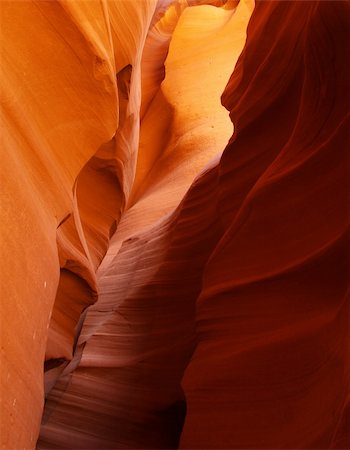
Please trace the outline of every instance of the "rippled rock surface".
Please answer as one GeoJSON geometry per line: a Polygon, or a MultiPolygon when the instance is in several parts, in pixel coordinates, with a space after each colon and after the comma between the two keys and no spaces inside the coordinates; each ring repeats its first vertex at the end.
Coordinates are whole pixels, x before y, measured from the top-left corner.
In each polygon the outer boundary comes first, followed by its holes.
{"type": "Polygon", "coordinates": [[[346,56],[349,50],[349,4],[342,1],[287,2],[203,0],[63,1],[1,2],[2,70],[1,74],[3,134],[1,174],[1,442],[3,450],[32,449],[277,449],[346,448],[350,446],[347,420],[349,412],[349,288],[349,158],[349,72],[346,56]]]}

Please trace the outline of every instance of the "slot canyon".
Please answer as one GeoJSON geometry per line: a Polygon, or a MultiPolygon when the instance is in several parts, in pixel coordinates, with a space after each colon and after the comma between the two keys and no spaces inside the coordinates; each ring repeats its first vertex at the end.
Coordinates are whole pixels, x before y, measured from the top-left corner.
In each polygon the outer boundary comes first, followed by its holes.
{"type": "Polygon", "coordinates": [[[224,449],[350,449],[349,210],[350,2],[341,0],[1,0],[1,275],[1,450],[224,449]]]}

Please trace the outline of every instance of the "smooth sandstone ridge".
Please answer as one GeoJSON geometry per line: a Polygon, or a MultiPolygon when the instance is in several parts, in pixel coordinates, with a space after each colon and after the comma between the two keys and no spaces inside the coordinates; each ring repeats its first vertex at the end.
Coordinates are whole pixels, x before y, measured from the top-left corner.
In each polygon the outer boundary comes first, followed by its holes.
{"type": "Polygon", "coordinates": [[[11,2],[1,1],[1,113],[3,121],[1,179],[1,446],[2,450],[35,449],[344,449],[350,447],[349,418],[349,156],[349,71],[348,64],[350,7],[346,1],[296,1],[208,0],[79,0],[11,2]]]}

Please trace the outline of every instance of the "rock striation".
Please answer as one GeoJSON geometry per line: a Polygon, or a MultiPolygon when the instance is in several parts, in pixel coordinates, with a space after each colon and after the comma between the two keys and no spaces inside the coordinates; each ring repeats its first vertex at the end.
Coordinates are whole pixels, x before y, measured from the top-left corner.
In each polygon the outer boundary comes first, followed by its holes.
{"type": "Polygon", "coordinates": [[[349,48],[350,5],[342,1],[277,2],[177,0],[61,1],[53,2],[2,2],[2,118],[4,125],[1,176],[2,232],[1,259],[1,444],[3,449],[235,449],[347,448],[350,444],[348,425],[349,409],[349,159],[349,70],[345,55],[349,48]]]}
{"type": "MultiPolygon", "coordinates": [[[[96,268],[101,260],[129,192],[137,157],[141,82],[140,71],[142,48],[157,3],[152,0],[136,2],[41,2],[1,2],[1,35],[3,44],[1,56],[2,116],[3,121],[1,179],[2,229],[1,272],[2,276],[1,309],[2,378],[1,387],[1,441],[3,449],[34,448],[39,430],[43,406],[43,360],[47,360],[46,368],[58,368],[72,357],[76,324],[83,309],[96,300],[96,268]],[[130,65],[135,68],[130,82],[130,65]]],[[[57,373],[49,378],[49,385],[54,382],[57,373]]]]}
{"type": "MultiPolygon", "coordinates": [[[[76,448],[177,448],[185,412],[185,403],[180,383],[184,368],[193,349],[194,303],[199,292],[202,256],[197,263],[199,267],[184,285],[188,268],[177,260],[179,249],[170,247],[169,230],[176,229],[171,215],[196,175],[214,155],[219,155],[232,133],[232,124],[219,99],[244,44],[246,26],[252,9],[243,1],[237,10],[218,9],[206,5],[186,8],[176,24],[165,62],[165,76],[141,121],[140,142],[136,175],[130,199],[97,274],[99,299],[95,306],[88,309],[78,341],[78,349],[74,359],[66,368],[47,400],[38,448],[47,448],[54,445],[64,449],[73,441],[76,448]],[[204,72],[201,85],[197,79],[198,69],[204,72]],[[138,237],[150,227],[152,236],[138,237]],[[171,266],[177,267],[175,276],[168,272],[171,266]],[[170,294],[165,302],[164,292],[174,291],[170,294]],[[163,225],[152,227],[159,219],[163,225]],[[74,397],[75,409],[70,408],[74,397]],[[217,75],[218,65],[223,73],[217,75]]],[[[199,227],[194,216],[191,233],[198,233],[199,227]]],[[[198,252],[197,243],[192,251],[198,252]]]]}
{"type": "Polygon", "coordinates": [[[342,2],[321,2],[258,2],[248,28],[247,43],[223,96],[223,103],[230,110],[235,132],[218,165],[217,210],[224,230],[204,269],[202,289],[196,303],[196,348],[187,367],[182,381],[187,403],[187,413],[180,448],[346,448],[349,444],[349,435],[345,425],[348,412],[349,372],[348,334],[349,318],[349,274],[348,119],[348,67],[344,63],[344,42],[349,43],[348,34],[349,5],[342,2]]]}

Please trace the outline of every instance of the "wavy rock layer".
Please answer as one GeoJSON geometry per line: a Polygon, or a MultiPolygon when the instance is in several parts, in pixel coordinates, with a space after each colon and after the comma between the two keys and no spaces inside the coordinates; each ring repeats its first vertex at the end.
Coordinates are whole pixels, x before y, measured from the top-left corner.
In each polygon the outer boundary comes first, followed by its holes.
{"type": "Polygon", "coordinates": [[[3,2],[1,6],[3,42],[9,42],[3,53],[3,86],[4,154],[2,167],[4,218],[3,296],[1,305],[2,357],[1,441],[4,449],[34,448],[41,416],[43,392],[42,365],[44,358],[46,403],[37,448],[99,449],[132,448],[234,449],[349,448],[349,286],[348,141],[349,70],[344,55],[348,41],[349,4],[341,1],[279,2],[258,1],[249,24],[247,42],[224,92],[225,86],[244,44],[246,26],[252,10],[251,1],[150,1],[120,2],[3,2]],[[230,112],[231,124],[218,98],[224,90],[222,102],[230,112]]]}
{"type": "Polygon", "coordinates": [[[349,437],[343,426],[350,380],[348,342],[349,309],[348,184],[348,102],[346,85],[349,78],[348,66],[344,62],[343,47],[348,38],[349,5],[342,2],[264,2],[258,3],[248,29],[247,44],[223,96],[224,104],[230,109],[236,132],[220,160],[217,194],[218,212],[225,230],[205,266],[201,293],[197,301],[196,320],[197,346],[184,375],[183,384],[187,402],[187,415],[181,439],[181,448],[344,448],[349,446],[349,437]]]}
{"type": "Polygon", "coordinates": [[[108,240],[129,193],[135,170],[138,142],[140,95],[140,67],[143,44],[156,6],[156,0],[143,0],[139,2],[41,2],[1,2],[1,35],[3,44],[1,56],[2,116],[3,121],[1,179],[2,229],[1,272],[3,279],[1,297],[1,390],[1,441],[3,449],[33,448],[38,435],[43,405],[43,362],[46,351],[46,369],[52,368],[47,378],[47,388],[51,386],[57,376],[57,366],[66,364],[72,355],[76,323],[82,310],[97,299],[95,270],[107,248],[108,240]],[[123,68],[133,66],[132,76],[123,68]]]}
{"type": "MultiPolygon", "coordinates": [[[[183,372],[193,350],[194,340],[194,304],[199,292],[203,259],[198,242],[194,240],[193,254],[198,253],[198,262],[192,256],[194,274],[187,274],[188,268],[178,257],[181,252],[181,241],[187,234],[191,241],[198,232],[208,233],[208,224],[198,222],[201,208],[205,207],[207,196],[190,201],[188,208],[197,212],[191,215],[191,224],[186,224],[186,213],[163,218],[174,210],[198,172],[215,154],[219,154],[233,132],[227,112],[220,103],[220,97],[244,44],[246,27],[251,9],[243,2],[237,10],[216,9],[212,6],[198,6],[185,9],[175,27],[165,63],[165,77],[148,108],[141,123],[140,144],[135,182],[128,206],[111,241],[107,254],[98,271],[99,301],[87,312],[78,343],[75,358],[66,368],[47,400],[38,448],[70,448],[72,440],[76,448],[177,448],[185,414],[184,396],[180,385],[183,372]],[[203,72],[202,84],[198,84],[197,77],[198,69],[203,72]],[[144,232],[158,220],[162,220],[160,225],[144,232]],[[221,66],[221,74],[217,75],[217,66],[221,66]]],[[[213,187],[209,181],[197,194],[209,193],[213,187]]],[[[216,211],[210,206],[213,217],[216,211]]]]}

